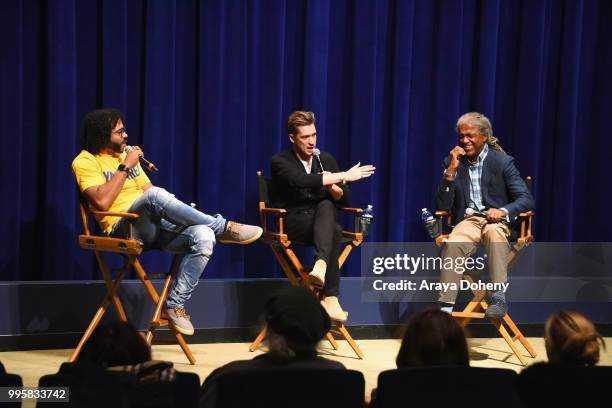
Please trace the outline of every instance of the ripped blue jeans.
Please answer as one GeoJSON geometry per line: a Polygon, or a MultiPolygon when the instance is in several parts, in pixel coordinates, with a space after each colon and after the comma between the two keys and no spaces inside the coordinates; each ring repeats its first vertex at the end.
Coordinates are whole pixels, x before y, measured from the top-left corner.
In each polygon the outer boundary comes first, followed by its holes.
{"type": "MultiPolygon", "coordinates": [[[[201,212],[182,202],[163,188],[151,187],[132,204],[127,211],[141,215],[133,224],[133,233],[134,239],[141,241],[146,249],[157,249],[167,252],[178,254],[185,254],[180,264],[175,278],[170,289],[166,304],[168,308],[184,307],[185,303],[190,297],[212,253],[216,241],[215,236],[224,232],[226,221],[219,213],[213,216],[201,212]]],[[[110,236],[119,237],[127,237],[129,232],[129,219],[122,218],[114,226],[110,236]]]]}

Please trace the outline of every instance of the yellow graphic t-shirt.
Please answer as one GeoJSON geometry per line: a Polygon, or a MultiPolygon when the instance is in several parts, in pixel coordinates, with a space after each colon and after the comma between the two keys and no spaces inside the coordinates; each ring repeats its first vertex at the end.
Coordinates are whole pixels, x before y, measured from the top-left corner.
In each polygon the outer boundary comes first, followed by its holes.
{"type": "MultiPolygon", "coordinates": [[[[72,170],[75,176],[79,188],[82,192],[91,187],[95,186],[102,185],[109,181],[117,170],[119,164],[123,162],[126,156],[126,152],[119,154],[100,154],[94,155],[84,150],[82,150],[72,163],[72,170]]],[[[139,164],[137,166],[129,170],[127,178],[119,194],[108,210],[122,212],[126,211],[137,198],[144,193],[143,187],[151,182],[139,164]]],[[[121,218],[113,216],[96,217],[105,234],[109,234],[112,230],[113,225],[121,218]]],[[[90,208],[93,209],[90,203],[90,208]]]]}

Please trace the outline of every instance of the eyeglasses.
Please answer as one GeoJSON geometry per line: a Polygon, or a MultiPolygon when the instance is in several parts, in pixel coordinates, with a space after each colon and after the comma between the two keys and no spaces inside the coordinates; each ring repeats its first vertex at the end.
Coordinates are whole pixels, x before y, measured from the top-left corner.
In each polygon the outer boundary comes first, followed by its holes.
{"type": "Polygon", "coordinates": [[[125,128],[120,129],[115,131],[113,131],[110,133],[120,136],[127,136],[127,132],[125,128]]]}

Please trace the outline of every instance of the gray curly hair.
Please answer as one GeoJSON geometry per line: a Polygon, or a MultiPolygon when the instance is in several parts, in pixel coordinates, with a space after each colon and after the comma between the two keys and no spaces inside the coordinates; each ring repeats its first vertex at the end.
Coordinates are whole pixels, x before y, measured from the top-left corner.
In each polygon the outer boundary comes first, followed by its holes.
{"type": "Polygon", "coordinates": [[[479,127],[480,133],[486,136],[486,142],[489,146],[491,148],[502,153],[506,153],[503,149],[498,143],[498,138],[493,135],[492,127],[490,121],[484,114],[476,112],[470,112],[462,115],[458,120],[456,126],[456,132],[459,133],[459,129],[460,125],[475,125],[479,127]]]}

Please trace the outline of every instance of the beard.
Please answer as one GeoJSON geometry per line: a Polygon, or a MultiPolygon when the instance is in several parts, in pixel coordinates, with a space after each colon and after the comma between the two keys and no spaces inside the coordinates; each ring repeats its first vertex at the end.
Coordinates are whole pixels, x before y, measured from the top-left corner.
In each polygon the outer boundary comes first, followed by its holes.
{"type": "Polygon", "coordinates": [[[116,153],[123,153],[124,149],[123,143],[119,143],[111,142],[110,146],[112,150],[116,153]]]}

